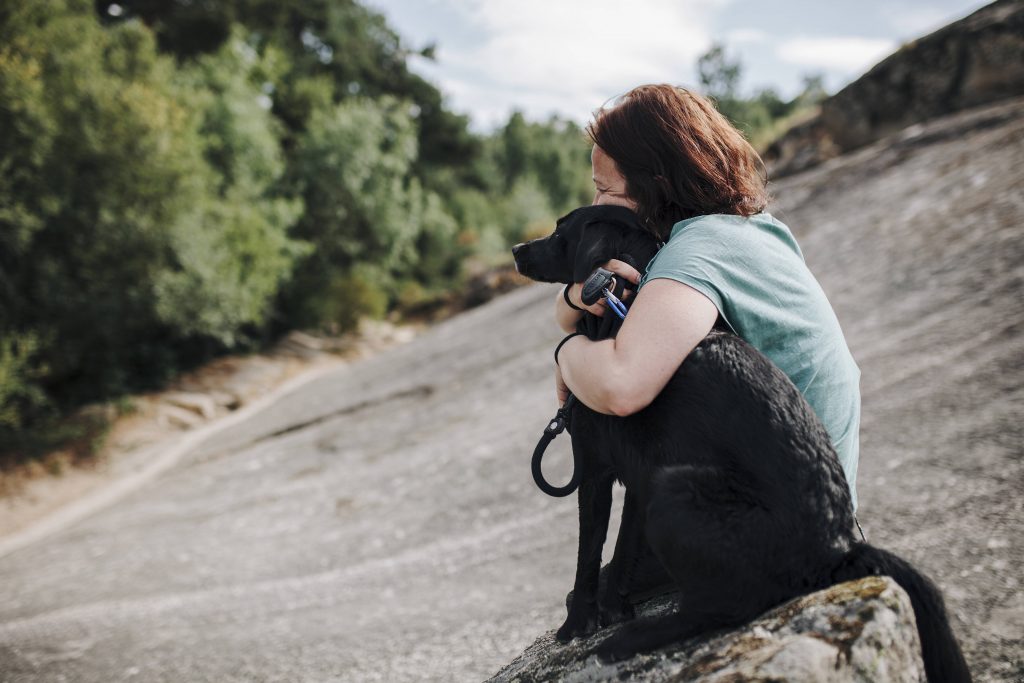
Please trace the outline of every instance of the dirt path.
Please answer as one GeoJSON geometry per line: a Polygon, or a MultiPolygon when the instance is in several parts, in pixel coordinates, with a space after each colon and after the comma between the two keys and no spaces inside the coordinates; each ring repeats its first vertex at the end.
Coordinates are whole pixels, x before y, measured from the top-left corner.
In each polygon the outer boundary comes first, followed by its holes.
{"type": "Polygon", "coordinates": [[[34,541],[108,504],[170,467],[188,446],[251,415],[281,396],[329,372],[412,339],[422,326],[396,327],[387,323],[366,322],[358,333],[339,338],[317,337],[299,332],[288,335],[272,349],[264,353],[219,358],[180,377],[164,390],[132,397],[130,414],[114,418],[101,450],[87,462],[75,465],[65,453],[52,453],[44,464],[32,464],[5,475],[0,500],[0,556],[34,541]]]}

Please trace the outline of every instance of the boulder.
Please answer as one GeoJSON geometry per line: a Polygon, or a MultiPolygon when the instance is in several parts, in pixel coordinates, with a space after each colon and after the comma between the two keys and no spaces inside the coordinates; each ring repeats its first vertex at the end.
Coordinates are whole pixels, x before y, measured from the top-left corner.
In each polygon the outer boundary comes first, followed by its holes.
{"type": "Polygon", "coordinates": [[[170,404],[161,404],[158,409],[158,423],[162,426],[172,426],[181,429],[190,429],[203,424],[204,420],[199,414],[190,410],[170,404]]]}
{"type": "MultiPolygon", "coordinates": [[[[613,627],[563,645],[556,642],[552,629],[489,680],[496,682],[528,683],[551,680],[585,682],[632,680],[724,682],[747,681],[820,681],[828,683],[882,681],[898,683],[923,682],[925,678],[915,620],[907,594],[888,577],[870,577],[837,585],[793,600],[766,613],[752,623],[735,630],[683,642],[615,664],[604,664],[593,654],[594,648],[618,627],[613,627]]],[[[671,595],[639,605],[638,615],[649,617],[675,608],[671,595]]]]}
{"type": "Polygon", "coordinates": [[[194,392],[170,392],[161,397],[164,403],[189,411],[205,419],[210,419],[216,416],[217,409],[217,405],[213,398],[208,395],[194,392]]]}
{"type": "Polygon", "coordinates": [[[802,171],[826,160],[869,144],[911,125],[958,111],[1024,94],[1024,0],[999,0],[952,24],[904,45],[865,74],[822,102],[819,115],[792,127],[762,153],[771,177],[776,178],[802,171]]]}

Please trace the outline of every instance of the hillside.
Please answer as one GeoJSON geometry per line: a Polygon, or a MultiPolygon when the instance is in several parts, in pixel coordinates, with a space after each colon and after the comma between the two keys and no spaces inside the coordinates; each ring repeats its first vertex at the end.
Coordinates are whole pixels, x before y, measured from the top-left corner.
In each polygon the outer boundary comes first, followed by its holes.
{"type": "MultiPolygon", "coordinates": [[[[479,680],[493,673],[560,620],[575,561],[575,503],[548,498],[535,489],[529,474],[529,456],[554,405],[550,353],[559,336],[550,318],[554,287],[523,288],[439,325],[411,343],[323,377],[190,449],[175,468],[104,510],[0,559],[0,676],[6,680],[112,680],[131,673],[147,680],[479,680]]],[[[860,479],[861,518],[871,541],[908,557],[942,586],[977,680],[1020,680],[1024,615],[1021,532],[1022,355],[1024,224],[1024,104],[1018,99],[936,120],[774,185],[774,212],[792,227],[834,305],[863,373],[864,414],[860,479]]]]}
{"type": "Polygon", "coordinates": [[[908,126],[970,108],[1024,95],[1024,0],[997,0],[962,19],[907,43],[834,95],[823,101],[817,114],[792,128],[768,146],[763,155],[773,178],[808,169],[826,160],[860,148],[908,126]]]}
{"type": "Polygon", "coordinates": [[[859,483],[862,522],[872,542],[904,555],[934,577],[943,589],[975,672],[1011,681],[1024,673],[1021,650],[1024,627],[1024,598],[1017,571],[1024,561],[1021,529],[1024,518],[1022,448],[1024,441],[1024,394],[1019,377],[1024,361],[1024,132],[1024,100],[1016,99],[913,126],[873,145],[776,184],[773,212],[794,229],[808,261],[832,301],[862,373],[863,416],[859,483]]]}

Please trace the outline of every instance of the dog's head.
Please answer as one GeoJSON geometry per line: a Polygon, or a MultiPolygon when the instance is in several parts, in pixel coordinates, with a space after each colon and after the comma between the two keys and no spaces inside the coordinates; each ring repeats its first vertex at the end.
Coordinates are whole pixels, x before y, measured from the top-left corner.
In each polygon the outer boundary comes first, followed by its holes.
{"type": "Polygon", "coordinates": [[[558,220],[555,230],[551,235],[514,246],[512,250],[517,270],[521,274],[538,281],[563,283],[582,282],[599,266],[613,258],[625,261],[642,272],[658,249],[658,240],[643,229],[635,213],[625,207],[610,205],[594,205],[578,208],[558,220]]]}

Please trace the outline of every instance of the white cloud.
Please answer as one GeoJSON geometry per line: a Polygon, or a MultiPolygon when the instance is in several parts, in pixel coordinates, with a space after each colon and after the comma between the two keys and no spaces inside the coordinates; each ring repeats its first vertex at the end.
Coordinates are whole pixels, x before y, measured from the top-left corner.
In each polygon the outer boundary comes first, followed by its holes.
{"type": "Polygon", "coordinates": [[[803,18],[803,3],[739,3],[735,0],[448,0],[362,0],[384,12],[409,45],[420,46],[437,41],[437,62],[411,57],[410,65],[444,91],[449,108],[472,115],[472,127],[485,130],[504,123],[513,108],[522,109],[531,119],[542,119],[553,113],[584,123],[603,102],[641,83],[664,82],[696,86],[695,62],[716,38],[724,42],[731,57],[742,56],[744,77],[796,95],[802,73],[823,73],[830,90],[845,84],[894,51],[900,42],[923,34],[968,13],[968,4],[982,5],[982,0],[869,0],[855,10],[825,11],[803,18]],[[786,42],[786,33],[792,25],[802,25],[804,33],[786,42]],[[964,7],[954,16],[934,6],[953,4],[964,7]],[[837,37],[812,37],[839,33],[837,37]]]}
{"type": "Polygon", "coordinates": [[[894,40],[854,37],[800,37],[781,44],[776,50],[781,61],[820,70],[837,70],[855,74],[863,72],[896,50],[898,45],[894,40]]]}
{"type": "Polygon", "coordinates": [[[646,0],[630,3],[608,0],[446,0],[445,11],[460,13],[478,38],[439,48],[437,66],[424,65],[422,70],[441,83],[456,109],[473,111],[475,124],[485,128],[502,123],[512,108],[522,109],[532,118],[543,118],[553,113],[585,123],[591,112],[610,98],[642,83],[659,82],[694,85],[693,63],[711,45],[710,23],[714,9],[725,0],[646,0]]]}
{"type": "Polygon", "coordinates": [[[768,41],[768,34],[763,30],[751,28],[740,28],[728,32],[725,36],[725,42],[727,45],[747,43],[760,43],[768,41]]]}

